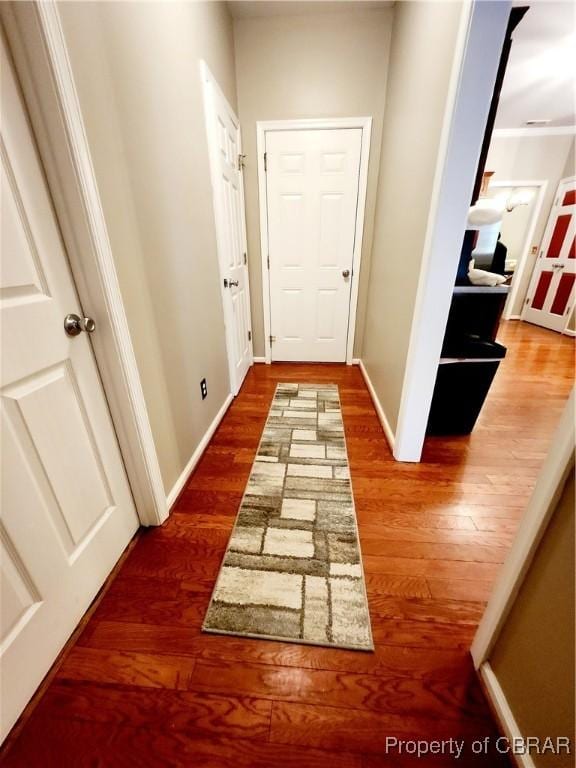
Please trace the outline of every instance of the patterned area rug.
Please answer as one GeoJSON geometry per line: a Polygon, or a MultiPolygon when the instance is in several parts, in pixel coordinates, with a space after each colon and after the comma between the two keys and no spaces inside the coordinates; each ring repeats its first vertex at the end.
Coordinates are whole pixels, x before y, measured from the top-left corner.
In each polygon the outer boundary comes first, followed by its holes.
{"type": "Polygon", "coordinates": [[[256,457],[203,626],[204,631],[372,651],[373,646],[339,397],[338,386],[282,383],[277,387],[256,457]]]}

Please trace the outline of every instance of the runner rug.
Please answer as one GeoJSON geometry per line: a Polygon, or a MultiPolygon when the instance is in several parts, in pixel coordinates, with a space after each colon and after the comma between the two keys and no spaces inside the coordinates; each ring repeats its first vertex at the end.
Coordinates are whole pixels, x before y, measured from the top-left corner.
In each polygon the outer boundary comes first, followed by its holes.
{"type": "Polygon", "coordinates": [[[373,648],[371,630],[338,389],[336,385],[280,383],[277,387],[258,450],[203,626],[204,631],[328,646],[369,650],[373,648]]]}

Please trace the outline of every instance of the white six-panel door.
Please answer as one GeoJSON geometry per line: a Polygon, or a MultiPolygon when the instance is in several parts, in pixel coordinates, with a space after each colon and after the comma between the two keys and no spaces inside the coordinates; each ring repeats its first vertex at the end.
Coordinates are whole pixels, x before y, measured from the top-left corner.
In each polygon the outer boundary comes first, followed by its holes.
{"type": "Polygon", "coordinates": [[[219,264],[222,283],[227,349],[232,393],[236,395],[253,361],[249,287],[241,154],[241,138],[239,121],[204,62],[202,72],[213,191],[219,264]]]}
{"type": "Polygon", "coordinates": [[[1,232],[0,307],[2,355],[0,399],[2,438],[2,492],[0,522],[1,609],[0,620],[1,712],[0,739],[5,737],[120,556],[139,524],[87,333],[71,338],[64,333],[63,320],[67,313],[82,314],[21,97],[4,43],[0,40],[2,81],[1,166],[1,232]]]}
{"type": "Polygon", "coordinates": [[[350,302],[359,189],[362,131],[359,127],[342,129],[277,130],[267,132],[265,137],[271,333],[272,361],[292,361],[345,362],[349,328],[350,302]]]}

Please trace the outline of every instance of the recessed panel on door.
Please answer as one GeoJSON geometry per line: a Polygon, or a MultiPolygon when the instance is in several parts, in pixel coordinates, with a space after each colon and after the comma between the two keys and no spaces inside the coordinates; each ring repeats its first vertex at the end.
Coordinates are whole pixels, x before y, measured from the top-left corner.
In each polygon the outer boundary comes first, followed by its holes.
{"type": "Polygon", "coordinates": [[[18,635],[18,630],[29,621],[42,600],[41,596],[16,548],[10,539],[2,523],[0,521],[0,652],[4,651],[18,635]]]}
{"type": "Polygon", "coordinates": [[[565,274],[567,273],[561,275],[555,295],[551,305],[550,312],[555,315],[562,316],[565,312],[575,283],[576,275],[574,274],[565,274]]]}
{"type": "Polygon", "coordinates": [[[21,297],[33,297],[39,294],[48,295],[48,288],[31,231],[25,213],[22,209],[22,201],[18,199],[18,191],[8,157],[4,156],[1,171],[1,199],[2,241],[2,257],[0,261],[0,287],[2,299],[21,297]]]}
{"type": "Polygon", "coordinates": [[[311,245],[308,239],[308,234],[305,199],[302,194],[288,194],[281,195],[279,202],[279,225],[282,232],[286,233],[286,238],[282,241],[278,242],[275,257],[282,268],[302,268],[311,245]]]}
{"type": "Polygon", "coordinates": [[[345,254],[341,254],[342,247],[346,248],[349,244],[341,227],[346,226],[345,213],[345,199],[343,193],[323,193],[320,198],[320,212],[318,258],[318,266],[326,268],[337,269],[345,254]]]}
{"type": "Polygon", "coordinates": [[[564,214],[557,217],[549,244],[546,253],[546,258],[557,258],[560,256],[563,244],[572,218],[570,214],[564,214]]]}
{"type": "Polygon", "coordinates": [[[338,293],[336,289],[320,289],[317,294],[316,299],[316,340],[319,341],[331,342],[335,340],[335,335],[338,328],[338,319],[337,315],[338,309],[338,293]]]}
{"type": "Polygon", "coordinates": [[[60,513],[74,545],[78,545],[93,526],[114,505],[111,493],[80,390],[70,361],[40,373],[32,379],[4,389],[3,398],[11,401],[12,407],[8,411],[16,412],[20,418],[15,419],[21,433],[34,444],[36,454],[56,499],[60,513]]]}
{"type": "Polygon", "coordinates": [[[294,288],[284,287],[278,297],[280,308],[279,332],[284,341],[289,344],[301,343],[306,334],[306,314],[302,311],[303,303],[305,298],[304,293],[300,288],[294,288]]]}

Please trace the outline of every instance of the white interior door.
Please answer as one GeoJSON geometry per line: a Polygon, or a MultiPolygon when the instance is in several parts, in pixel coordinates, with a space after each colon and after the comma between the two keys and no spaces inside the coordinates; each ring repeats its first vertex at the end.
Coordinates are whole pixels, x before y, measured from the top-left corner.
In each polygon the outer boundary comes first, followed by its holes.
{"type": "Polygon", "coordinates": [[[50,667],[139,525],[87,333],[71,338],[64,333],[63,320],[68,313],[82,314],[13,70],[2,41],[1,57],[2,85],[1,164],[1,232],[0,307],[2,354],[0,404],[2,428],[2,501],[0,519],[1,610],[0,615],[1,714],[0,735],[3,739],[50,667]]]}
{"type": "Polygon", "coordinates": [[[237,395],[248,370],[253,362],[252,338],[244,202],[242,171],[242,153],[239,121],[204,62],[202,72],[204,87],[206,115],[217,234],[217,242],[223,300],[228,358],[232,393],[237,395]]]}
{"type": "Polygon", "coordinates": [[[547,225],[538,259],[535,266],[522,319],[556,331],[564,331],[575,298],[576,266],[576,177],[561,182],[547,225]]]}
{"type": "Polygon", "coordinates": [[[357,128],[267,131],[265,140],[271,322],[272,360],[280,361],[345,362],[349,323],[352,274],[359,190],[362,129],[357,128]]]}

